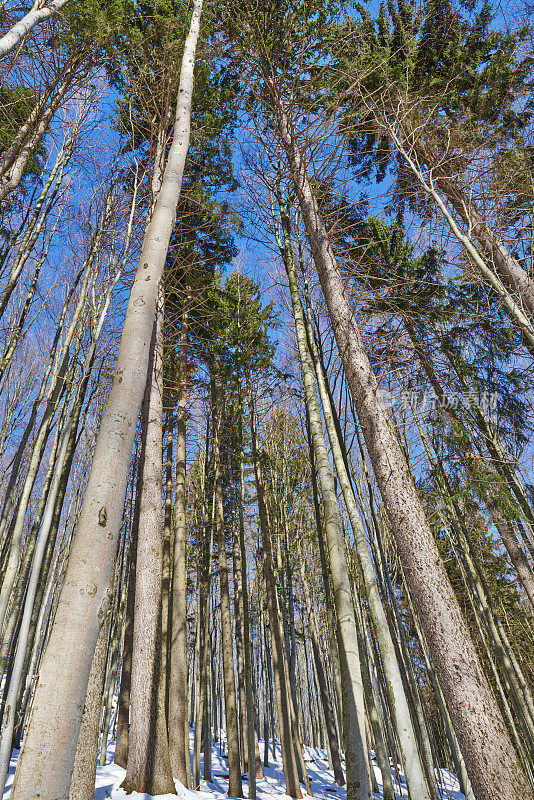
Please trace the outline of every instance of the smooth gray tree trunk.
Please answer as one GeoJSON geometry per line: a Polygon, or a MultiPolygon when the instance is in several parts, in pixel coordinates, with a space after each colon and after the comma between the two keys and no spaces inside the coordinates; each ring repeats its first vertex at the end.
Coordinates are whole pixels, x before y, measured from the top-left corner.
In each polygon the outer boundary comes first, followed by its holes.
{"type": "Polygon", "coordinates": [[[387,680],[398,738],[406,773],[407,784],[412,800],[429,800],[430,796],[421,759],[417,745],[417,739],[392,638],[380,593],[362,522],[336,428],[329,396],[310,325],[301,306],[295,272],[293,265],[290,281],[292,297],[301,327],[302,349],[306,352],[308,342],[313,363],[334,464],[355,538],[356,550],[371,617],[379,645],[383,668],[387,680]],[[306,323],[306,331],[302,330],[306,323]]]}
{"type": "Polygon", "coordinates": [[[165,712],[165,691],[161,676],[161,629],[163,566],[162,511],[162,441],[163,413],[163,309],[162,303],[158,310],[154,334],[154,348],[147,388],[148,416],[141,492],[136,564],[136,576],[130,702],[130,721],[127,772],[123,785],[127,792],[134,791],[154,795],[174,792],[168,745],[165,712]]]}
{"type": "Polygon", "coordinates": [[[108,613],[106,621],[101,627],[93,659],[78,741],[69,796],[69,800],[94,800],[99,736],[99,729],[102,707],[102,700],[109,633],[110,617],[108,613]]]}
{"type": "Polygon", "coordinates": [[[324,717],[325,724],[328,741],[328,745],[335,781],[340,786],[345,786],[345,777],[342,769],[334,718],[332,709],[318,636],[316,623],[306,571],[306,559],[299,541],[299,554],[301,579],[307,617],[307,624],[311,642],[324,717]]]}

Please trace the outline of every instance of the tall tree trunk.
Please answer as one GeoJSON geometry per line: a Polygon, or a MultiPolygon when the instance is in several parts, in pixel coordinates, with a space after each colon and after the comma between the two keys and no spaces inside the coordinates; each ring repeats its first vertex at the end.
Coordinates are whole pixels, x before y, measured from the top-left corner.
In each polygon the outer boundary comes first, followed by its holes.
{"type": "MultiPolygon", "coordinates": [[[[134,620],[137,548],[139,529],[139,521],[145,453],[145,438],[143,434],[136,465],[137,472],[134,505],[131,525],[127,572],[127,593],[124,628],[121,677],[117,701],[117,729],[114,762],[126,770],[128,757],[129,735],[130,701],[134,620]]],[[[142,431],[146,430],[148,423],[148,404],[144,401],[142,412],[142,431]]]]}
{"type": "Polygon", "coordinates": [[[164,683],[165,703],[165,718],[169,720],[169,682],[168,678],[170,663],[171,585],[172,577],[171,561],[174,536],[173,494],[173,451],[174,429],[174,410],[172,406],[171,392],[164,385],[163,394],[164,414],[166,409],[164,464],[165,481],[164,486],[163,544],[162,581],[162,615],[161,638],[161,667],[160,678],[164,683]]]}
{"type": "Polygon", "coordinates": [[[68,417],[62,436],[42,522],[42,526],[37,544],[25,597],[24,607],[10,679],[5,683],[8,687],[5,697],[5,710],[0,741],[0,786],[3,791],[7,775],[12,746],[12,739],[16,715],[16,706],[20,691],[27,647],[31,629],[35,597],[37,593],[42,564],[45,556],[53,518],[56,500],[68,454],[72,431],[76,429],[87,384],[81,386],[81,395],[68,417]]]}
{"type": "MultiPolygon", "coordinates": [[[[202,712],[201,741],[203,754],[203,778],[205,782],[212,782],[212,715],[211,692],[211,675],[213,662],[212,641],[211,630],[207,621],[212,617],[211,612],[206,617],[205,640],[204,639],[205,655],[203,662],[203,666],[201,686],[202,698],[202,712]]],[[[211,607],[211,599],[208,595],[208,603],[211,607]]]]}
{"type": "MultiPolygon", "coordinates": [[[[113,697],[118,690],[118,668],[120,655],[122,632],[124,620],[126,600],[125,587],[121,585],[115,596],[115,608],[112,614],[113,624],[111,630],[106,671],[106,678],[104,686],[104,710],[102,722],[102,729],[99,765],[105,767],[108,755],[107,749],[113,709],[113,697]]],[[[120,567],[122,572],[123,564],[121,559],[120,567]]]]}
{"type": "Polygon", "coordinates": [[[99,730],[102,707],[102,699],[111,614],[108,613],[105,623],[101,627],[92,663],[86,699],[85,701],[72,778],[69,795],[69,800],[94,800],[99,736],[99,730]]]}
{"type": "Polygon", "coordinates": [[[200,541],[197,541],[198,551],[197,561],[198,585],[196,660],[194,710],[194,744],[192,785],[196,791],[200,785],[201,732],[204,714],[204,687],[207,673],[209,652],[208,646],[210,623],[210,604],[209,600],[212,575],[214,528],[214,495],[212,499],[212,512],[209,518],[206,503],[206,489],[208,462],[209,436],[209,424],[207,420],[206,429],[206,453],[202,462],[201,495],[200,501],[201,507],[200,541]]]}
{"type": "MultiPolygon", "coordinates": [[[[242,591],[241,558],[238,535],[234,524],[232,524],[232,550],[234,594],[234,627],[237,673],[237,685],[239,728],[239,741],[243,771],[248,773],[247,725],[246,686],[243,643],[244,636],[243,632],[242,591]]],[[[233,500],[233,492],[230,488],[232,500],[232,516],[234,521],[238,513],[233,500]]]]}
{"type": "Polygon", "coordinates": [[[367,718],[369,722],[374,743],[375,754],[382,778],[383,794],[383,800],[395,800],[390,762],[387,751],[385,739],[376,701],[373,691],[370,666],[370,657],[365,642],[365,631],[360,602],[356,607],[358,628],[359,644],[361,652],[365,652],[366,656],[362,660],[362,677],[365,695],[367,718]]]}
{"type": "Polygon", "coordinates": [[[129,716],[131,681],[133,634],[133,625],[135,598],[135,566],[137,543],[137,531],[131,541],[129,559],[129,564],[125,621],[124,639],[123,643],[121,676],[119,685],[117,715],[117,730],[114,757],[114,763],[126,769],[128,756],[129,734],[129,716]]]}
{"type": "MultiPolygon", "coordinates": [[[[337,643],[335,634],[334,615],[330,612],[334,608],[330,584],[331,580],[324,538],[324,534],[316,475],[316,462],[307,407],[305,405],[306,427],[306,432],[311,471],[311,485],[313,497],[315,525],[317,536],[326,607],[330,611],[327,615],[328,636],[332,658],[335,697],[337,701],[338,717],[338,723],[342,704],[339,659],[337,643]]],[[[339,739],[340,725],[336,724],[339,739]]]]}
{"type": "Polygon", "coordinates": [[[221,619],[223,675],[224,681],[226,732],[228,751],[229,785],[228,792],[229,796],[239,798],[243,796],[242,788],[236,691],[235,686],[233,640],[230,606],[229,586],[223,499],[223,491],[220,458],[220,446],[219,442],[222,412],[220,408],[221,401],[218,396],[212,378],[213,443],[215,523],[218,547],[221,619]]]}
{"type": "Polygon", "coordinates": [[[187,582],[186,525],[186,462],[187,378],[187,352],[190,293],[188,289],[184,300],[178,361],[178,379],[176,421],[176,484],[173,561],[172,608],[169,678],[169,744],[172,768],[174,777],[187,787],[191,786],[189,747],[188,703],[187,690],[187,613],[186,600],[187,582]]]}
{"type": "Polygon", "coordinates": [[[472,789],[467,774],[464,761],[451,723],[449,714],[429,655],[425,637],[421,629],[418,617],[411,601],[410,594],[402,575],[407,600],[413,622],[423,655],[428,675],[433,688],[438,706],[442,716],[451,753],[457,772],[462,793],[466,796],[466,800],[474,800],[472,789]]]}
{"type": "Polygon", "coordinates": [[[160,678],[161,662],[161,618],[163,545],[161,508],[162,504],[163,350],[163,308],[159,307],[153,340],[153,351],[147,384],[148,423],[145,435],[145,451],[139,521],[139,534],[137,550],[135,600],[130,701],[131,705],[127,773],[123,784],[126,791],[144,792],[154,795],[174,792],[169,756],[165,715],[165,690],[160,678]]]}
{"type": "Polygon", "coordinates": [[[158,286],[162,275],[180,193],[184,167],[189,143],[194,64],[203,0],[195,0],[191,24],[185,43],[173,140],[151,221],[146,233],[126,315],[113,384],[97,438],[92,466],[78,525],[83,534],[74,539],[60,601],[46,652],[43,659],[23,749],[18,764],[10,800],[55,800],[68,795],[83,707],[91,665],[101,623],[99,611],[110,585],[117,540],[120,532],[128,472],[136,426],[146,382],[148,357],[156,313],[158,286]]]}
{"type": "MultiPolygon", "coordinates": [[[[200,689],[201,683],[201,666],[203,655],[202,642],[203,620],[201,611],[202,597],[202,582],[201,565],[197,563],[197,598],[195,644],[193,678],[191,682],[191,693],[192,691],[191,703],[194,731],[192,773],[192,789],[195,791],[199,789],[201,780],[200,773],[201,739],[200,732],[200,728],[202,716],[202,697],[200,689]]],[[[204,535],[207,533],[204,525],[204,535]]]]}
{"type": "MultiPolygon", "coordinates": [[[[258,740],[255,721],[256,717],[253,690],[253,678],[251,652],[249,596],[247,578],[247,565],[245,543],[245,533],[244,514],[245,496],[243,430],[243,413],[240,386],[239,397],[239,450],[240,490],[238,503],[239,531],[238,535],[239,543],[241,574],[241,595],[243,610],[243,637],[246,705],[248,766],[248,800],[256,800],[256,778],[264,777],[260,758],[258,740]],[[255,763],[255,769],[252,769],[252,763],[255,763]],[[252,760],[254,751],[254,762],[252,760]]],[[[263,747],[268,748],[267,738],[263,747]]]]}
{"type": "Polygon", "coordinates": [[[282,143],[286,151],[313,255],[337,343],[375,474],[415,605],[421,612],[428,643],[475,794],[479,800],[493,800],[496,785],[511,800],[522,800],[532,797],[532,792],[521,769],[499,710],[483,671],[448,578],[409,471],[386,410],[381,402],[378,384],[365,349],[361,335],[348,300],[328,233],[314,195],[300,151],[290,130],[285,112],[277,105],[277,116],[282,143]]]}
{"type": "Polygon", "coordinates": [[[272,672],[270,662],[270,657],[264,620],[264,597],[260,596],[259,606],[260,626],[260,643],[261,671],[264,677],[264,759],[263,763],[265,767],[269,767],[269,741],[272,740],[272,747],[273,759],[275,759],[275,745],[273,715],[273,707],[272,672]]]}
{"type": "MultiPolygon", "coordinates": [[[[54,566],[60,555],[55,547],[63,505],[77,444],[77,422],[72,426],[67,447],[66,465],[63,470],[57,495],[47,544],[41,567],[28,635],[26,650],[19,691],[19,699],[17,703],[19,718],[17,725],[14,747],[20,749],[25,722],[27,704],[33,690],[32,683],[34,672],[31,665],[35,665],[43,618],[48,607],[47,601],[53,586],[54,566]]],[[[74,520],[76,516],[75,510],[71,517],[70,508],[66,512],[66,518],[74,520]]],[[[79,506],[79,495],[74,506],[79,506]]],[[[86,414],[90,405],[86,405],[86,414]]]]}

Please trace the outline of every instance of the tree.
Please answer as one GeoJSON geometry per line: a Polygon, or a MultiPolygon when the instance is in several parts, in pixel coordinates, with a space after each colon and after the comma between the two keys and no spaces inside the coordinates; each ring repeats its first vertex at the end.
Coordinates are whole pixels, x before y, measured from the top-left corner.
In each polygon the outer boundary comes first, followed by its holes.
{"type": "Polygon", "coordinates": [[[24,754],[19,763],[13,793],[14,800],[32,797],[39,786],[43,798],[67,794],[71,775],[91,661],[101,623],[102,609],[109,587],[123,507],[127,473],[147,372],[147,360],[156,311],[157,294],[171,233],[188,146],[195,51],[202,7],[200,0],[195,5],[189,34],[184,51],[174,134],[161,185],[140,256],[138,269],[130,297],[112,391],[101,424],[88,485],[78,524],[85,536],[76,538],[70,557],[65,585],[54,623],[54,629],[41,667],[40,680],[34,701],[24,754]],[[54,769],[54,781],[50,780],[49,764],[56,760],[58,751],[62,754],[62,768],[54,769]],[[51,707],[57,708],[53,725],[49,724],[51,707]]]}
{"type": "Polygon", "coordinates": [[[160,298],[154,328],[145,399],[147,410],[142,443],[142,475],[138,539],[136,555],[136,575],[130,701],[131,706],[127,769],[124,785],[126,790],[144,792],[154,795],[175,792],[169,755],[165,709],[165,675],[161,664],[163,553],[161,508],[162,502],[162,472],[161,468],[163,417],[163,315],[162,298],[160,298]]]}

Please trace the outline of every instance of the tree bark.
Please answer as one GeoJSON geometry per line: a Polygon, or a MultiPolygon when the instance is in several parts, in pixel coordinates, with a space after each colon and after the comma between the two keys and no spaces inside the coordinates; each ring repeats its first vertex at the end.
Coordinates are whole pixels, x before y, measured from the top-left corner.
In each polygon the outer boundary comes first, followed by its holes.
{"type": "Polygon", "coordinates": [[[78,741],[69,796],[69,800],[94,800],[100,722],[102,707],[102,699],[111,614],[108,614],[105,622],[101,627],[93,659],[78,741]]]}
{"type": "MultiPolygon", "coordinates": [[[[139,531],[139,520],[146,438],[142,434],[136,466],[137,472],[135,484],[135,495],[130,533],[130,544],[128,556],[127,579],[127,592],[123,643],[121,676],[117,701],[117,729],[114,762],[126,770],[128,757],[132,658],[135,597],[137,547],[139,531]]],[[[141,430],[145,431],[148,424],[148,404],[143,402],[141,430]]]]}
{"type": "Polygon", "coordinates": [[[376,759],[382,776],[383,800],[395,800],[390,762],[378,709],[373,690],[368,649],[365,642],[365,631],[360,603],[355,611],[358,615],[357,620],[360,651],[367,653],[362,662],[362,677],[365,695],[367,719],[370,727],[374,745],[376,759]]]}
{"type": "Polygon", "coordinates": [[[186,595],[187,586],[186,557],[186,455],[187,381],[188,295],[184,301],[178,363],[178,381],[176,419],[176,483],[173,562],[172,609],[169,678],[169,744],[173,776],[189,789],[191,785],[189,746],[188,703],[187,688],[187,618],[186,595]]]}
{"type": "Polygon", "coordinates": [[[209,600],[212,580],[212,574],[214,530],[214,495],[212,499],[212,512],[209,518],[206,503],[206,484],[208,464],[209,432],[209,422],[206,424],[206,453],[201,464],[202,473],[201,482],[201,514],[199,536],[197,540],[197,562],[198,584],[196,650],[196,666],[194,686],[195,690],[194,701],[194,744],[192,786],[194,790],[198,790],[200,783],[200,760],[202,739],[201,734],[203,722],[205,701],[204,688],[207,674],[209,650],[208,645],[210,625],[210,604],[209,600]]]}
{"type": "Polygon", "coordinates": [[[139,521],[139,536],[137,548],[135,597],[130,701],[131,705],[127,771],[123,786],[127,792],[137,791],[153,795],[175,792],[169,758],[165,709],[165,691],[161,676],[161,638],[162,564],[163,552],[161,507],[162,503],[163,351],[163,308],[159,307],[153,340],[153,356],[147,387],[148,416],[139,521]]]}
{"type": "Polygon", "coordinates": [[[26,656],[26,651],[31,633],[34,604],[38,591],[42,565],[46,555],[48,542],[51,534],[57,497],[61,486],[64,470],[70,467],[69,455],[75,443],[76,433],[93,362],[94,348],[87,353],[83,377],[78,394],[68,415],[61,436],[60,445],[57,452],[49,491],[44,510],[25,597],[24,607],[13,666],[5,698],[5,710],[0,741],[0,787],[4,788],[9,766],[18,699],[21,692],[26,656]]]}
{"type": "Polygon", "coordinates": [[[289,280],[304,391],[304,398],[307,408],[318,475],[323,500],[326,538],[328,543],[336,612],[341,674],[343,722],[343,742],[346,755],[347,775],[347,798],[371,798],[366,752],[364,699],[358,648],[357,633],[345,547],[340,526],[338,504],[323,431],[312,366],[306,343],[306,333],[296,280],[286,217],[284,223],[284,240],[280,245],[289,280]]]}
{"type": "MultiPolygon", "coordinates": [[[[345,461],[345,457],[334,420],[333,411],[310,325],[304,313],[300,299],[290,236],[290,220],[281,204],[282,225],[284,230],[284,243],[283,248],[290,288],[303,374],[308,373],[306,379],[309,383],[310,402],[316,406],[316,391],[312,373],[312,362],[314,367],[334,463],[353,530],[362,579],[379,645],[384,669],[391,697],[391,701],[410,794],[413,800],[429,800],[430,796],[418,750],[416,734],[412,722],[393,642],[378,587],[365,535],[345,461]]],[[[313,416],[320,414],[318,405],[313,416]]]]}
{"type": "MultiPolygon", "coordinates": [[[[247,564],[245,542],[244,508],[245,499],[244,460],[242,390],[240,385],[239,394],[239,451],[240,489],[238,501],[238,514],[239,520],[238,541],[240,556],[241,584],[241,597],[243,609],[243,638],[247,733],[246,737],[248,756],[248,769],[249,787],[248,796],[249,800],[256,800],[256,779],[264,777],[259,750],[258,737],[256,727],[256,717],[253,688],[253,675],[251,653],[250,609],[247,576],[247,564]],[[255,771],[251,766],[254,753],[255,771]]],[[[268,748],[267,739],[264,746],[268,748]]]]}
{"type": "Polygon", "coordinates": [[[222,646],[222,659],[225,699],[226,732],[228,752],[229,783],[228,796],[239,798],[243,797],[239,744],[239,738],[234,670],[233,636],[231,619],[226,542],[219,440],[221,420],[220,398],[218,397],[212,378],[213,450],[214,472],[214,482],[215,526],[217,534],[219,569],[222,646]]]}
{"type": "Polygon", "coordinates": [[[128,756],[129,734],[129,716],[131,681],[133,634],[133,622],[135,598],[135,565],[137,542],[137,533],[131,541],[129,558],[130,562],[128,579],[124,639],[123,644],[121,678],[119,684],[117,718],[117,731],[114,758],[114,763],[126,769],[128,756]]]}

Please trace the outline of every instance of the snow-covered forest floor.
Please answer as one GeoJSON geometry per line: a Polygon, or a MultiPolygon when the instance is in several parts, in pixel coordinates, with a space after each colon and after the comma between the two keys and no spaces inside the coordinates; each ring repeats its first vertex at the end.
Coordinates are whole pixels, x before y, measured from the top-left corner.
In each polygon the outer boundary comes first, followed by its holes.
{"type": "MultiPolygon", "coordinates": [[[[201,791],[193,792],[176,782],[178,800],[228,800],[228,782],[227,761],[219,743],[214,743],[212,750],[212,782],[201,781],[201,791]]],[[[334,781],[333,773],[329,770],[326,752],[320,749],[307,747],[305,755],[310,782],[316,799],[321,800],[346,800],[346,789],[338,787],[334,781]]],[[[95,792],[95,800],[148,800],[150,796],[134,792],[128,795],[120,787],[125,775],[125,770],[113,763],[115,743],[108,745],[106,766],[97,768],[95,792]]],[[[269,750],[269,767],[264,768],[265,777],[257,782],[257,800],[285,800],[288,796],[284,794],[284,782],[280,746],[277,742],[277,758],[274,762],[269,750]]],[[[437,777],[441,782],[441,800],[464,800],[464,795],[460,792],[457,777],[443,769],[437,777]]],[[[401,771],[392,770],[396,800],[408,797],[404,775],[401,771]]],[[[4,794],[2,800],[9,800],[10,792],[19,751],[14,751],[4,794]]],[[[382,786],[380,769],[375,764],[374,769],[380,792],[373,795],[373,800],[382,798],[382,786]]],[[[259,746],[263,762],[264,744],[260,739],[259,746]]],[[[159,795],[166,800],[173,800],[174,795],[159,795]]],[[[247,783],[244,775],[244,794],[247,795],[247,783]]]]}

